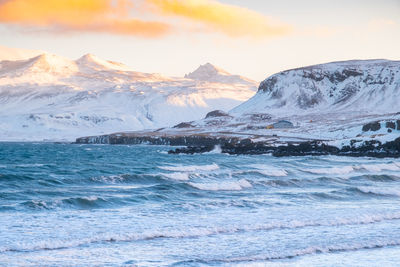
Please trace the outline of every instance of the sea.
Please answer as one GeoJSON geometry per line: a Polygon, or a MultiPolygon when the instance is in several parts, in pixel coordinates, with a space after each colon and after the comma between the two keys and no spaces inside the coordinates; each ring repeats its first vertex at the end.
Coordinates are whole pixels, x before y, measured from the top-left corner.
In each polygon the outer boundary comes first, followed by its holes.
{"type": "Polygon", "coordinates": [[[279,158],[268,155],[225,155],[217,149],[209,153],[194,155],[169,155],[167,146],[125,146],[40,143],[0,143],[0,266],[400,266],[400,159],[355,158],[330,156],[285,157],[279,158]]]}

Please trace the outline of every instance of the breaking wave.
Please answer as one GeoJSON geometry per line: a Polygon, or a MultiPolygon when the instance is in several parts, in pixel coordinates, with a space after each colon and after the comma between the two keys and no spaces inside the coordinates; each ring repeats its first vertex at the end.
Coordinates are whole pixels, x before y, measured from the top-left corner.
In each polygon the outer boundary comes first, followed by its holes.
{"type": "Polygon", "coordinates": [[[180,181],[187,181],[191,178],[189,178],[189,173],[178,172],[175,172],[171,173],[164,173],[161,175],[169,179],[180,181]]]}
{"type": "MultiPolygon", "coordinates": [[[[308,227],[333,226],[332,227],[348,225],[360,225],[377,223],[390,220],[400,220],[400,213],[392,214],[370,215],[362,215],[352,218],[344,218],[336,220],[322,222],[308,221],[296,221],[296,220],[284,222],[279,221],[263,224],[257,224],[242,226],[232,225],[225,227],[193,227],[184,229],[158,230],[150,230],[132,233],[104,233],[94,237],[75,240],[45,240],[33,243],[18,242],[13,245],[0,247],[0,252],[13,251],[25,251],[54,250],[75,247],[96,243],[115,242],[130,242],[142,240],[148,240],[166,238],[194,238],[213,235],[224,234],[230,234],[239,232],[260,231],[267,231],[275,229],[294,229],[308,227]]],[[[233,258],[228,261],[247,261],[243,258],[233,258]]],[[[320,248],[320,252],[334,251],[331,249],[325,250],[320,248]]],[[[378,242],[376,245],[380,246],[378,242]]]]}
{"type": "Polygon", "coordinates": [[[181,166],[162,166],[158,168],[169,171],[182,172],[188,172],[205,171],[209,171],[218,170],[219,168],[219,166],[217,164],[213,163],[214,164],[206,165],[199,165],[181,166]]]}
{"type": "Polygon", "coordinates": [[[209,261],[211,262],[237,263],[241,262],[264,261],[278,260],[293,259],[291,258],[302,256],[319,253],[329,253],[344,252],[361,250],[368,249],[375,249],[393,246],[400,246],[400,240],[374,240],[373,242],[367,243],[342,244],[327,246],[318,246],[295,250],[288,253],[275,253],[260,255],[238,257],[234,257],[225,259],[217,259],[209,261]]]}
{"type": "Polygon", "coordinates": [[[67,206],[84,209],[91,208],[99,208],[103,207],[110,202],[106,199],[95,196],[90,196],[86,197],[75,197],[58,200],[50,200],[46,201],[40,200],[33,200],[27,201],[22,203],[22,205],[33,209],[54,209],[67,206]]]}
{"type": "Polygon", "coordinates": [[[225,181],[227,182],[211,183],[187,183],[191,186],[195,188],[200,190],[211,191],[239,191],[247,188],[251,188],[252,186],[246,179],[242,179],[238,181],[231,182],[225,181]]]}
{"type": "Polygon", "coordinates": [[[344,174],[348,174],[355,171],[366,171],[371,172],[392,171],[399,171],[400,169],[400,163],[394,162],[396,163],[378,164],[365,164],[350,166],[335,167],[329,168],[318,168],[302,169],[302,171],[315,174],[337,174],[339,175],[344,174]]]}
{"type": "Polygon", "coordinates": [[[256,172],[266,176],[272,176],[281,177],[289,175],[287,171],[283,169],[279,169],[271,166],[259,164],[253,164],[248,167],[250,167],[254,169],[250,171],[252,172],[256,172]]]}
{"type": "Polygon", "coordinates": [[[392,188],[379,188],[363,186],[359,186],[361,187],[357,187],[357,191],[358,190],[363,193],[368,194],[370,194],[382,196],[391,196],[400,197],[400,190],[392,188]]]}

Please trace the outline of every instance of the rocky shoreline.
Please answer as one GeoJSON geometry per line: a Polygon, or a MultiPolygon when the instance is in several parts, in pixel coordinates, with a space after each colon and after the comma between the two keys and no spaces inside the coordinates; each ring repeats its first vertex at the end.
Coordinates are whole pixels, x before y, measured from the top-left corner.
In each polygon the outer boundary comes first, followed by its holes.
{"type": "Polygon", "coordinates": [[[134,132],[136,133],[119,133],[107,135],[77,138],[76,144],[100,144],[123,145],[136,145],[140,144],[155,145],[181,146],[179,148],[171,149],[168,154],[194,154],[211,152],[217,148],[222,153],[233,155],[251,155],[270,154],[277,157],[294,156],[307,156],[330,155],[358,157],[373,157],[382,158],[387,157],[400,158],[400,137],[394,140],[385,143],[375,140],[363,141],[355,140],[351,140],[350,145],[339,148],[335,146],[329,145],[324,141],[316,140],[285,142],[274,142],[273,140],[259,141],[254,141],[250,138],[201,134],[181,135],[164,135],[156,132],[146,133],[134,132]]]}
{"type": "MultiPolygon", "coordinates": [[[[370,157],[383,158],[387,157],[396,158],[400,158],[400,137],[395,140],[383,144],[378,141],[367,141],[358,146],[344,146],[343,148],[327,145],[320,141],[316,141],[304,142],[296,144],[289,144],[285,146],[270,146],[260,143],[246,143],[236,144],[228,143],[218,147],[220,152],[232,155],[249,155],[270,154],[276,157],[295,156],[309,156],[332,155],[340,156],[363,157],[370,157]]],[[[216,147],[206,146],[190,146],[185,148],[179,148],[169,151],[170,154],[189,154],[204,153],[213,151],[216,147]]]]}

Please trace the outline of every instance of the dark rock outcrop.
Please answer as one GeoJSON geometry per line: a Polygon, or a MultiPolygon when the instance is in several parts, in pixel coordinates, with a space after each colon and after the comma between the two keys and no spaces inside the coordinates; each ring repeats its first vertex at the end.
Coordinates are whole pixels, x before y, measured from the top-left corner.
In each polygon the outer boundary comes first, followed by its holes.
{"type": "Polygon", "coordinates": [[[232,117],[229,114],[223,111],[219,110],[215,110],[210,112],[206,115],[205,119],[211,118],[222,117],[232,117]]]}
{"type": "Polygon", "coordinates": [[[385,126],[387,127],[385,128],[396,129],[396,123],[392,121],[387,121],[385,126]]]}
{"type": "Polygon", "coordinates": [[[366,124],[362,127],[362,131],[366,132],[367,131],[377,131],[381,129],[381,125],[379,121],[375,122],[373,122],[366,124]]]}
{"type": "MultiPolygon", "coordinates": [[[[340,149],[334,146],[327,145],[320,141],[308,141],[295,144],[293,143],[286,146],[270,146],[269,144],[261,143],[254,143],[247,139],[243,142],[239,143],[226,143],[221,146],[221,152],[223,153],[235,155],[248,154],[252,155],[267,154],[271,154],[276,157],[293,156],[308,156],[331,155],[343,156],[362,157],[375,157],[382,158],[387,157],[400,158],[400,137],[395,140],[384,144],[379,141],[374,140],[366,141],[361,144],[357,144],[361,141],[356,140],[352,140],[349,146],[346,146],[340,149]]],[[[181,154],[179,153],[189,154],[202,153],[211,151],[214,148],[210,146],[204,146],[198,147],[194,146],[190,146],[185,148],[181,148],[169,151],[170,154],[181,154]]]]}
{"type": "Polygon", "coordinates": [[[363,141],[359,140],[351,140],[350,144],[341,148],[328,145],[321,141],[290,142],[285,145],[275,146],[268,142],[254,142],[248,138],[218,136],[204,135],[200,134],[176,136],[172,135],[164,135],[157,133],[150,134],[148,133],[117,133],[117,134],[89,137],[77,138],[76,144],[104,144],[123,145],[142,144],[157,145],[186,146],[183,148],[178,148],[168,152],[172,154],[178,154],[182,153],[187,154],[204,153],[213,150],[217,145],[221,147],[221,152],[234,155],[247,154],[257,155],[269,153],[277,157],[289,156],[328,155],[363,157],[365,156],[372,157],[392,157],[396,158],[400,157],[400,137],[392,141],[384,143],[376,140],[363,141]]]}
{"type": "Polygon", "coordinates": [[[181,123],[176,125],[172,128],[179,128],[177,129],[184,128],[194,128],[195,126],[191,124],[193,123],[189,122],[183,122],[181,123]]]}

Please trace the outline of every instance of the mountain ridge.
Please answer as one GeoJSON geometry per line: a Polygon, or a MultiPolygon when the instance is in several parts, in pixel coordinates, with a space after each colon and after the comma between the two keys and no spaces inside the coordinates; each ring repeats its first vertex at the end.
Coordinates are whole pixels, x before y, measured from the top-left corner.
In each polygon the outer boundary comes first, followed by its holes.
{"type": "Polygon", "coordinates": [[[38,141],[46,139],[57,140],[63,139],[72,140],[83,134],[99,134],[111,131],[128,130],[138,130],[171,126],[183,120],[198,120],[210,111],[217,108],[227,110],[246,100],[256,92],[257,83],[240,84],[181,78],[169,77],[158,74],[138,72],[122,64],[101,59],[91,54],[87,54],[75,60],[62,57],[53,54],[45,53],[29,59],[0,62],[0,102],[2,106],[0,113],[0,126],[3,130],[0,134],[0,140],[31,140],[38,141]]]}
{"type": "Polygon", "coordinates": [[[350,109],[367,112],[372,108],[378,111],[378,107],[382,107],[379,112],[383,113],[387,112],[390,106],[395,106],[395,101],[400,98],[400,61],[383,60],[358,60],[334,62],[309,66],[283,71],[273,75],[261,82],[256,95],[251,99],[233,110],[233,113],[239,113],[252,110],[261,109],[267,110],[271,113],[282,113],[283,110],[286,114],[304,114],[312,110],[322,112],[325,110],[330,112],[350,109]]]}

